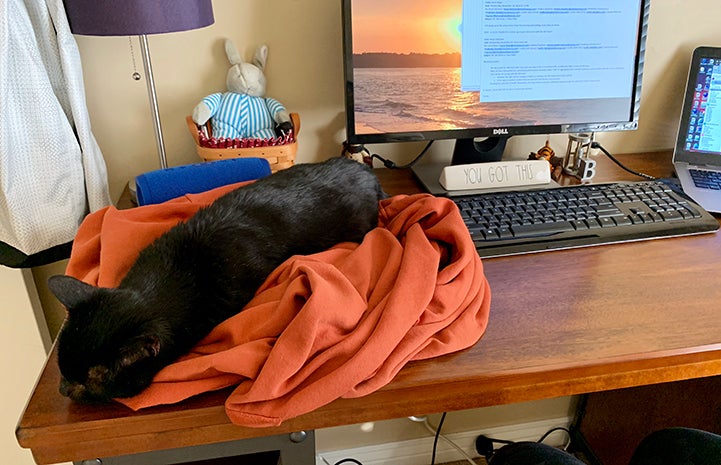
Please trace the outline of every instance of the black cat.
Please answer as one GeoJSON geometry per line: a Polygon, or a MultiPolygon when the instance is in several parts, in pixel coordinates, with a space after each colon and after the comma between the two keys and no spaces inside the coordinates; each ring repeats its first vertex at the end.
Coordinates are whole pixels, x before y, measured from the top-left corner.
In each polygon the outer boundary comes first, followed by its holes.
{"type": "Polygon", "coordinates": [[[158,371],[187,352],[219,323],[236,313],[249,301],[270,272],[292,255],[316,253],[344,241],[360,242],[365,234],[378,224],[378,202],[384,195],[374,174],[366,166],[344,158],[335,158],[323,163],[296,165],[222,196],[211,205],[200,210],[186,222],[177,225],[144,249],[117,288],[94,287],[69,276],[54,276],[49,279],[49,288],[67,308],[68,316],[58,339],[58,363],[62,375],[61,392],[72,399],[87,401],[134,396],[148,386],[158,371]]]}

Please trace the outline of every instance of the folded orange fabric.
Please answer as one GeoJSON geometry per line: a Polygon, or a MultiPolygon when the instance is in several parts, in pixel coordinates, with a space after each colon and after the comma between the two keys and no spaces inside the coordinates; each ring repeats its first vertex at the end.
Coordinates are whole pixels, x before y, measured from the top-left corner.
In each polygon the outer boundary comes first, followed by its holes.
{"type": "MultiPolygon", "coordinates": [[[[195,394],[237,385],[226,401],[226,412],[233,423],[246,426],[274,426],[342,397],[359,397],[385,386],[408,361],[424,359],[464,349],[476,343],[485,331],[490,307],[490,290],[477,252],[453,202],[425,194],[393,197],[380,202],[379,226],[367,234],[361,244],[345,243],[315,255],[292,257],[273,272],[243,311],[219,325],[189,354],[162,370],[148,389],[132,398],[118,400],[133,409],[178,402],[195,394]]],[[[67,272],[94,285],[116,286],[141,249],[163,232],[235,186],[228,186],[204,193],[191,195],[161,204],[120,211],[110,207],[90,215],[79,229],[67,272]]]]}

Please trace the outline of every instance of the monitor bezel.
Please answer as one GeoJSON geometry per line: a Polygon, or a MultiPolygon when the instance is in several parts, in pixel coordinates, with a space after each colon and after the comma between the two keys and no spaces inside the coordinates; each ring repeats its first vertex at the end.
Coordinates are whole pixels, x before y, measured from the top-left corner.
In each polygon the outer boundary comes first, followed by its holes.
{"type": "Polygon", "coordinates": [[[446,139],[468,139],[486,137],[545,134],[574,133],[585,133],[634,130],[638,128],[642,80],[650,4],[650,0],[639,0],[640,5],[635,60],[634,64],[636,71],[632,88],[632,103],[627,121],[574,122],[548,125],[528,125],[497,127],[482,127],[404,132],[388,132],[356,134],[355,127],[353,67],[352,14],[352,2],[358,0],[342,0],[342,27],[346,136],[348,143],[355,144],[382,143],[424,141],[446,139]]]}

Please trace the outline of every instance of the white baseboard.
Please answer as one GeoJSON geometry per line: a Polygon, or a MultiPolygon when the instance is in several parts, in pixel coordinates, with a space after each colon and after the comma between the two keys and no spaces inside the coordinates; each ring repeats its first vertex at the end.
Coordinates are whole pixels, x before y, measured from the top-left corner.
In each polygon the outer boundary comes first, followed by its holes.
{"type": "MultiPolygon", "coordinates": [[[[390,443],[379,444],[344,450],[318,452],[316,459],[316,465],[333,465],[344,458],[352,458],[358,460],[364,465],[426,465],[430,463],[434,438],[429,434],[428,438],[423,438],[390,443]],[[322,461],[321,456],[328,462],[322,461]]],[[[480,430],[452,433],[444,435],[455,443],[471,457],[479,457],[475,449],[475,439],[482,434],[492,438],[502,439],[516,442],[521,441],[536,441],[554,427],[568,427],[572,419],[568,417],[557,418],[480,430]]],[[[463,456],[450,445],[443,440],[439,440],[437,447],[436,464],[460,460],[464,460],[463,456]]],[[[544,443],[555,446],[565,445],[569,438],[563,431],[551,433],[544,443]]]]}

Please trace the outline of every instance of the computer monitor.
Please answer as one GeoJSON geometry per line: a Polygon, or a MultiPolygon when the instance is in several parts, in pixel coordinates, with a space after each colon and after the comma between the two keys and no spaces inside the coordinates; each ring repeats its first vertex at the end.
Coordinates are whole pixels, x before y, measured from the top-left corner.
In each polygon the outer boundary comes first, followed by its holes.
{"type": "Polygon", "coordinates": [[[515,135],[569,133],[632,130],[637,129],[646,34],[650,0],[597,0],[591,3],[572,0],[435,0],[424,2],[413,0],[343,0],[343,31],[347,141],[351,144],[456,139],[453,164],[499,160],[507,137],[515,135]],[[489,138],[481,142],[475,138],[489,138]]]}

